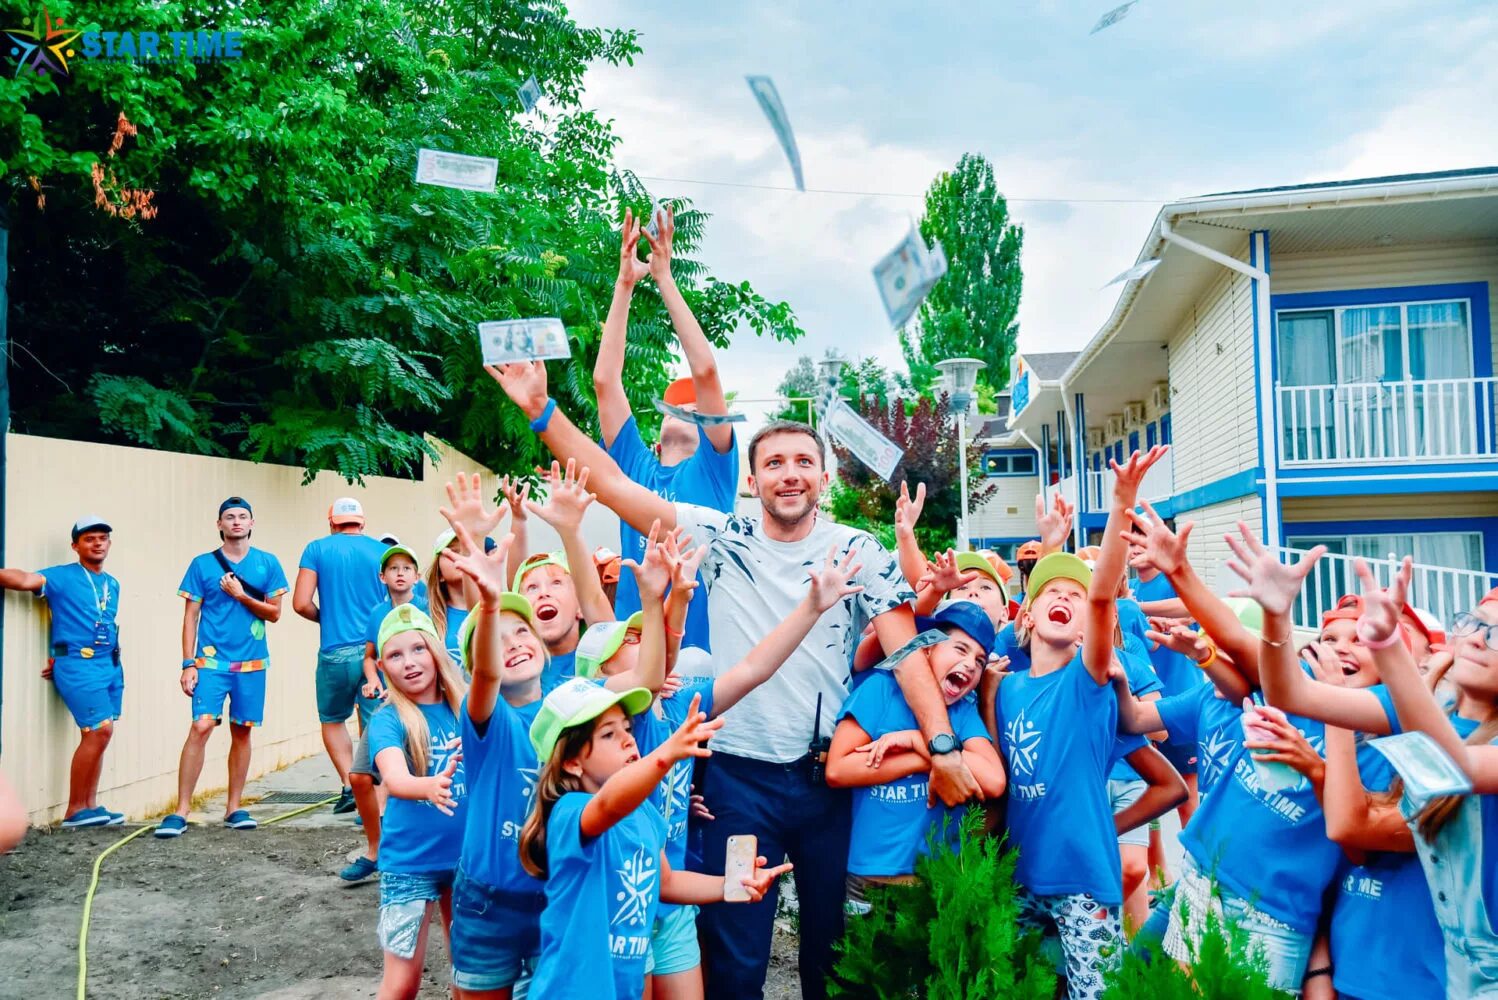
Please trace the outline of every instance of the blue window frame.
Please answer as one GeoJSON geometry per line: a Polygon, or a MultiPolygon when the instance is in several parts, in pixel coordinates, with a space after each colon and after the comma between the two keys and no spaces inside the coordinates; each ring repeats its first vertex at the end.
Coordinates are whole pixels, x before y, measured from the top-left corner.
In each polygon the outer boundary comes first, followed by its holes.
{"type": "Polygon", "coordinates": [[[1171,415],[1168,412],[1160,417],[1160,444],[1169,446],[1172,442],[1171,425],[1171,415]]]}
{"type": "Polygon", "coordinates": [[[1131,454],[1139,450],[1139,434],[1137,430],[1129,433],[1128,442],[1128,452],[1131,454]]]}
{"type": "Polygon", "coordinates": [[[986,477],[1032,477],[1037,474],[1036,455],[1030,451],[992,451],[984,454],[982,461],[982,468],[986,477]]]}
{"type": "Polygon", "coordinates": [[[1151,448],[1155,447],[1157,443],[1157,425],[1152,422],[1146,426],[1146,447],[1151,448]]]}

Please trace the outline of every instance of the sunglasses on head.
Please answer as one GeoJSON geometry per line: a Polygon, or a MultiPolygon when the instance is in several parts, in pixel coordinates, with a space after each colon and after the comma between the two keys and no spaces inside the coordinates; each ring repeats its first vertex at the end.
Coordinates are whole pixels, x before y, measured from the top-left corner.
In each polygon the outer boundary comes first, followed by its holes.
{"type": "Polygon", "coordinates": [[[1465,637],[1481,632],[1486,646],[1491,650],[1498,651],[1498,624],[1487,623],[1470,612],[1464,612],[1457,615],[1454,621],[1451,634],[1456,637],[1465,637]]]}

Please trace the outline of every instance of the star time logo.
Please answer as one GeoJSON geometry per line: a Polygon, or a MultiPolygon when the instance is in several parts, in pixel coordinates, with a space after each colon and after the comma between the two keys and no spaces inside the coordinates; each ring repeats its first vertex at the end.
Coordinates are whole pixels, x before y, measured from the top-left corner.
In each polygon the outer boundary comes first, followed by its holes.
{"type": "Polygon", "coordinates": [[[1038,747],[1043,734],[1034,724],[1029,722],[1022,712],[1006,726],[1006,735],[1010,744],[1010,758],[1011,770],[1018,775],[1027,776],[1033,775],[1039,758],[1038,747]]]}
{"type": "Polygon", "coordinates": [[[198,63],[241,58],[242,31],[110,31],[69,29],[61,17],[53,18],[44,5],[35,16],[23,18],[20,26],[4,29],[10,56],[16,60],[16,78],[28,72],[40,77],[64,78],[72,75],[68,59],[128,62],[144,65],[186,61],[198,63]]]}
{"type": "Polygon", "coordinates": [[[17,60],[16,77],[27,69],[44,78],[50,74],[69,75],[67,59],[77,55],[71,44],[83,33],[66,29],[63,18],[52,19],[47,8],[43,7],[35,17],[22,18],[22,27],[6,29],[5,33],[10,43],[10,55],[17,60]]]}

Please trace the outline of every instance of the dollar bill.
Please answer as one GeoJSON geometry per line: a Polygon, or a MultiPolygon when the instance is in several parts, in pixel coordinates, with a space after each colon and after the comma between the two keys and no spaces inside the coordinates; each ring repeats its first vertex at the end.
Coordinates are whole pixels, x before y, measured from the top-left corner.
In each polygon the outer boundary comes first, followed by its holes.
{"type": "Polygon", "coordinates": [[[725,424],[747,422],[747,415],[742,413],[708,414],[684,409],[659,399],[653,402],[659,412],[696,425],[706,427],[717,426],[725,424]]]}
{"type": "Polygon", "coordinates": [[[1118,283],[1140,280],[1150,274],[1162,262],[1158,259],[1150,259],[1142,262],[1120,273],[1103,286],[1105,288],[1118,283]]]}
{"type": "Polygon", "coordinates": [[[840,398],[835,398],[830,405],[825,417],[824,428],[871,470],[887,481],[891,481],[895,470],[901,462],[904,452],[859,415],[840,398]]]}
{"type": "Polygon", "coordinates": [[[659,238],[661,227],[665,219],[666,207],[664,203],[660,203],[652,208],[649,224],[645,225],[644,230],[652,238],[659,238]]]}
{"type": "Polygon", "coordinates": [[[494,193],[496,186],[498,161],[494,158],[473,156],[423,148],[419,152],[415,179],[417,183],[467,190],[494,193]]]}
{"type": "Polygon", "coordinates": [[[1445,796],[1470,794],[1473,786],[1466,774],[1427,733],[1415,731],[1373,740],[1368,744],[1385,756],[1404,781],[1410,813],[1417,812],[1433,799],[1445,796]]]}
{"type": "Polygon", "coordinates": [[[909,656],[918,650],[932,646],[946,640],[947,635],[937,629],[929,629],[918,634],[876,665],[873,669],[889,671],[894,669],[909,656]]]}
{"type": "Polygon", "coordinates": [[[547,317],[479,323],[478,329],[483,359],[486,366],[537,360],[570,358],[570,349],[565,329],[560,319],[547,317]]]}
{"type": "Polygon", "coordinates": [[[517,95],[526,113],[532,112],[541,100],[542,92],[536,77],[532,74],[519,88],[517,95]]]}
{"type": "Polygon", "coordinates": [[[939,244],[929,250],[913,226],[909,233],[883,258],[874,266],[873,273],[884,306],[893,326],[898,329],[906,325],[934,286],[947,271],[948,263],[944,250],[939,244]]]}
{"type": "Polygon", "coordinates": [[[789,123],[787,114],[774,83],[769,76],[747,76],[746,80],[761,108],[769,120],[783,148],[793,172],[796,188],[805,191],[801,161],[794,134],[789,123]]]}
{"type": "Polygon", "coordinates": [[[1095,34],[1113,25],[1127,16],[1137,0],[1129,0],[1103,14],[1088,34],[1095,34]]]}

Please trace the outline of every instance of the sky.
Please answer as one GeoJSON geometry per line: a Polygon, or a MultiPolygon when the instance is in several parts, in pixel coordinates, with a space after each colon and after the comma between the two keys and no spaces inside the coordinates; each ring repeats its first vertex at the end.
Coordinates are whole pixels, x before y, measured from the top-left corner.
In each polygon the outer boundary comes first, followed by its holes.
{"type": "Polygon", "coordinates": [[[967,151],[987,156],[1024,236],[1019,347],[1036,352],[1080,349],[1102,325],[1120,292],[1103,284],[1133,263],[1161,204],[1177,198],[1246,188],[1498,164],[1498,4],[1433,0],[1273,0],[1234,4],[1140,0],[1124,20],[1091,37],[1087,32],[1113,1],[892,4],[887,1],[719,4],[577,0],[569,12],[583,26],[634,28],[645,51],[632,66],[591,68],[582,102],[613,122],[618,164],[643,176],[657,197],[686,197],[711,216],[700,258],[722,279],[749,280],[762,295],[791,304],[807,336],[787,345],[741,331],[719,362],[728,388],[747,400],[769,396],[800,353],[820,356],[829,348],[903,369],[897,341],[881,306],[870,269],[907,231],[932,180],[967,151]],[[797,193],[784,155],[743,79],[750,73],[773,77],[797,136],[807,188],[864,194],[797,193]]]}

